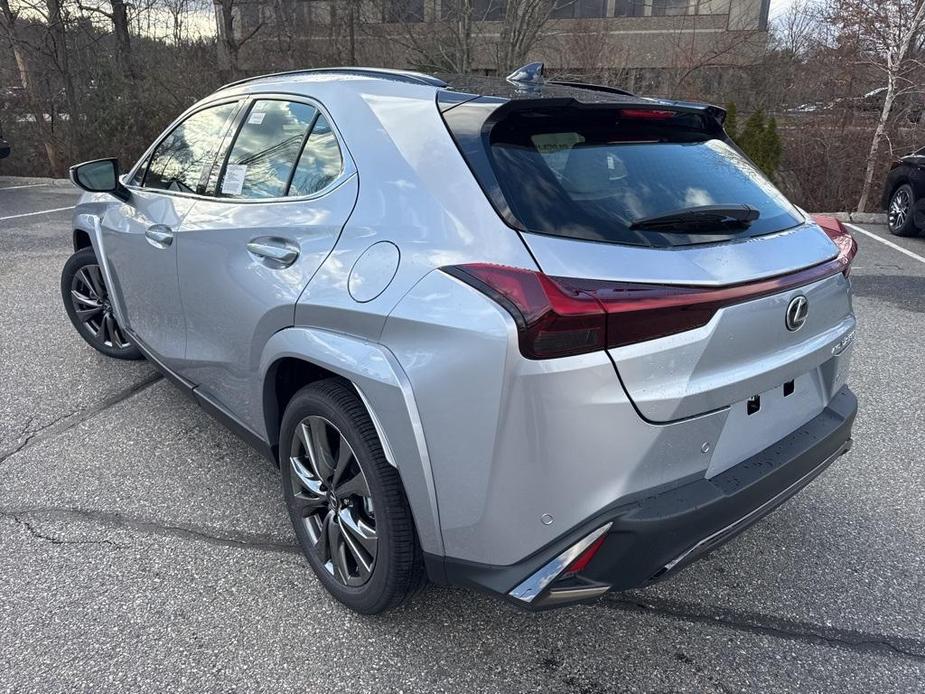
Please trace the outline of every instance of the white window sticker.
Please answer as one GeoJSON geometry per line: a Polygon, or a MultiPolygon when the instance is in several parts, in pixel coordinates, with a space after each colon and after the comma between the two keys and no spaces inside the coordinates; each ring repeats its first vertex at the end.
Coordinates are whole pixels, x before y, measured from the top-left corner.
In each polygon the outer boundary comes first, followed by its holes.
{"type": "Polygon", "coordinates": [[[252,112],[248,120],[248,124],[254,124],[259,125],[263,122],[267,112],[252,112]]]}
{"type": "Polygon", "coordinates": [[[240,195],[242,191],[247,170],[247,165],[228,164],[226,168],[221,190],[222,194],[233,195],[240,195]]]}

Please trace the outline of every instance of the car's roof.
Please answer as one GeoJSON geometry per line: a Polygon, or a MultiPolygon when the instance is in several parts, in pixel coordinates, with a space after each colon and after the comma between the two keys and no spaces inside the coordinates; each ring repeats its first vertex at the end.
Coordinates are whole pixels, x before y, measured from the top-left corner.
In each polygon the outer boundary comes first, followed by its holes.
{"type": "Polygon", "coordinates": [[[222,86],[217,92],[239,87],[255,90],[269,85],[280,86],[285,85],[294,88],[310,83],[337,81],[344,82],[372,80],[391,82],[399,93],[407,91],[401,87],[410,86],[429,87],[436,91],[447,91],[509,100],[520,99],[555,99],[569,98],[584,102],[637,102],[642,98],[618,88],[575,82],[551,80],[540,86],[524,86],[503,78],[465,74],[456,74],[436,76],[414,71],[380,68],[354,67],[332,67],[297,70],[249,77],[222,86]]]}
{"type": "Polygon", "coordinates": [[[445,87],[446,83],[442,80],[427,74],[413,71],[382,68],[356,67],[327,67],[302,69],[248,77],[222,86],[219,91],[246,84],[253,85],[270,82],[304,82],[303,76],[312,76],[330,80],[347,77],[363,77],[371,79],[378,79],[389,80],[401,83],[424,85],[436,87],[445,87]]]}
{"type": "Polygon", "coordinates": [[[223,86],[217,91],[258,92],[273,88],[296,92],[309,91],[311,85],[335,83],[339,86],[352,83],[360,90],[374,82],[379,92],[386,88],[394,96],[412,98],[433,98],[438,92],[440,102],[449,103],[465,101],[473,97],[486,97],[505,101],[528,100],[566,100],[587,104],[662,105],[688,110],[714,109],[720,114],[723,110],[706,104],[643,97],[619,88],[585,83],[556,80],[546,80],[539,84],[528,84],[505,78],[466,74],[434,75],[405,70],[362,67],[330,67],[296,70],[246,78],[223,86]]]}

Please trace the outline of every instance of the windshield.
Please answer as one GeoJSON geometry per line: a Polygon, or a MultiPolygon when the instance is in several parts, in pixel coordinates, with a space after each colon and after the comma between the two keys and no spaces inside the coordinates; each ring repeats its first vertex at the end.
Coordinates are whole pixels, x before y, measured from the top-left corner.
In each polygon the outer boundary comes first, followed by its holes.
{"type": "Polygon", "coordinates": [[[621,110],[586,111],[563,109],[555,111],[515,113],[496,124],[490,134],[491,161],[502,193],[513,215],[527,231],[607,242],[655,245],[672,245],[726,240],[737,234],[718,226],[715,233],[686,238],[683,227],[675,233],[629,228],[636,221],[699,206],[748,205],[760,213],[749,229],[737,233],[750,236],[784,230],[803,222],[802,217],[765,176],[729,144],[683,122],[686,117],[658,112],[662,117],[621,117],[621,110]]]}

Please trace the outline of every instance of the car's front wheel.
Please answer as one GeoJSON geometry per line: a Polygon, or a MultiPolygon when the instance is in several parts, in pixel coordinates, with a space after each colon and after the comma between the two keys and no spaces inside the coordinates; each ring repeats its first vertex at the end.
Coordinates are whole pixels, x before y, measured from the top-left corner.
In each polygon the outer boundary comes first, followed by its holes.
{"type": "Polygon", "coordinates": [[[903,237],[914,236],[919,233],[914,221],[914,207],[915,201],[913,188],[908,184],[903,184],[896,189],[891,197],[888,209],[888,228],[892,234],[903,237]]]}
{"type": "Polygon", "coordinates": [[[61,291],[66,311],[74,327],[85,341],[101,353],[114,358],[130,360],[141,359],[143,355],[129,339],[114,315],[109,291],[98,261],[92,248],[85,248],[71,255],[63,268],[61,280],[61,291]]]}
{"type": "Polygon", "coordinates": [[[375,614],[397,606],[421,587],[425,579],[421,552],[410,509],[397,471],[385,458],[377,433],[361,400],[348,382],[332,378],[307,386],[294,395],[286,409],[281,428],[279,456],[284,496],[293,526],[307,560],[326,589],[341,602],[360,613],[375,614]]]}

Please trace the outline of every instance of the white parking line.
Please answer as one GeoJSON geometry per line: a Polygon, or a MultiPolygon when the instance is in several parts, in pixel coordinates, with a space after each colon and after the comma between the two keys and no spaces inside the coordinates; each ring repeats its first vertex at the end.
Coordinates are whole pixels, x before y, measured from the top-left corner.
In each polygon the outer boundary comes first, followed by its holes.
{"type": "Polygon", "coordinates": [[[925,257],[921,256],[877,235],[854,224],[846,223],[846,226],[887,246],[894,249],[907,256],[925,264],[925,257]]]}
{"type": "Polygon", "coordinates": [[[0,221],[15,219],[58,212],[69,210],[74,208],[74,206],[65,207],[52,209],[39,211],[20,214],[2,217],[0,217],[0,221]]]}
{"type": "Polygon", "coordinates": [[[14,186],[0,187],[0,191],[21,189],[28,188],[46,186],[51,184],[47,183],[37,183],[35,184],[28,184],[18,185],[14,186]]]}

